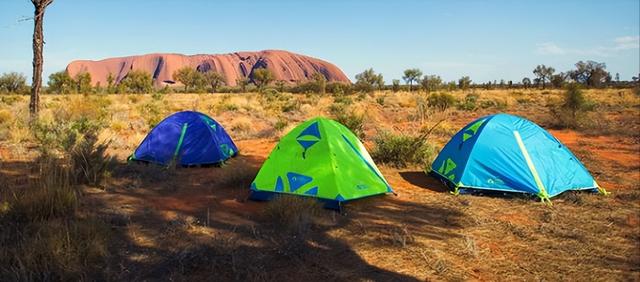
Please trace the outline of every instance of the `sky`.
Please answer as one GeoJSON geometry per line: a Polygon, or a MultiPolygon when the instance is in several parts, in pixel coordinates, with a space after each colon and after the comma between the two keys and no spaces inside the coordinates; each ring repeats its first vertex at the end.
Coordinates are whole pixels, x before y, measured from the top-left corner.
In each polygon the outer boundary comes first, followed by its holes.
{"type": "MultiPolygon", "coordinates": [[[[629,80],[640,73],[640,0],[630,0],[494,1],[340,0],[308,1],[278,0],[249,1],[161,0],[150,1],[114,0],[55,0],[46,11],[44,26],[45,46],[44,78],[53,72],[63,70],[70,61],[77,59],[97,60],[112,57],[162,52],[190,54],[211,54],[270,49],[282,49],[323,59],[336,64],[354,81],[354,75],[369,68],[382,73],[386,82],[401,78],[405,68],[420,68],[424,74],[436,74],[449,82],[467,74],[475,83],[502,79],[520,81],[525,77],[534,77],[532,71],[538,63],[552,66],[558,71],[570,70],[578,60],[592,60],[605,63],[612,74],[619,73],[622,80],[629,80]]],[[[14,71],[23,73],[30,78],[32,54],[31,46],[33,6],[29,0],[0,0],[0,73],[14,71]]]]}

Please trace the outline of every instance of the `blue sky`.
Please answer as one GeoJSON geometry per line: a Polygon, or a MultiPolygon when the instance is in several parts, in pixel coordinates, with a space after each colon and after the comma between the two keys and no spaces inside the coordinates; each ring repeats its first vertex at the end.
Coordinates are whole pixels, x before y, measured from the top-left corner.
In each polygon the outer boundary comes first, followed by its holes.
{"type": "MultiPolygon", "coordinates": [[[[355,74],[371,67],[384,75],[385,81],[401,78],[403,69],[419,68],[426,74],[437,74],[449,81],[468,74],[476,82],[501,79],[519,81],[525,76],[532,77],[532,70],[538,63],[553,66],[559,71],[571,69],[577,60],[593,60],[606,63],[611,74],[620,73],[622,79],[629,79],[640,72],[639,44],[640,0],[595,1],[585,0],[543,1],[377,1],[373,0],[295,1],[232,1],[160,0],[152,1],[110,0],[55,0],[45,14],[45,75],[62,69],[73,59],[101,59],[109,57],[160,52],[192,54],[281,49],[325,59],[339,66],[352,80],[355,74]]],[[[33,8],[29,0],[0,0],[0,72],[17,71],[31,76],[31,35],[33,22],[20,20],[32,15],[33,8]]]]}

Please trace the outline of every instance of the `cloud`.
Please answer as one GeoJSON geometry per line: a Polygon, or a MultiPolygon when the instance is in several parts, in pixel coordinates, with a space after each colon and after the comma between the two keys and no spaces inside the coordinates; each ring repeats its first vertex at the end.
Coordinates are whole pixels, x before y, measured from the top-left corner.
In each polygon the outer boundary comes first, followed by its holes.
{"type": "Polygon", "coordinates": [[[640,48],[640,36],[622,36],[614,39],[612,43],[607,46],[598,46],[590,48],[572,48],[562,47],[553,42],[547,42],[536,44],[536,53],[544,55],[564,55],[568,54],[587,55],[606,57],[613,55],[617,52],[622,51],[636,49],[640,48]]]}
{"type": "Polygon", "coordinates": [[[547,42],[543,43],[537,44],[537,52],[544,55],[559,55],[566,54],[566,50],[560,47],[556,44],[552,42],[547,42]]]}
{"type": "Polygon", "coordinates": [[[616,44],[615,49],[618,50],[623,50],[636,49],[640,48],[640,36],[626,36],[622,37],[619,37],[614,40],[616,44]]]}

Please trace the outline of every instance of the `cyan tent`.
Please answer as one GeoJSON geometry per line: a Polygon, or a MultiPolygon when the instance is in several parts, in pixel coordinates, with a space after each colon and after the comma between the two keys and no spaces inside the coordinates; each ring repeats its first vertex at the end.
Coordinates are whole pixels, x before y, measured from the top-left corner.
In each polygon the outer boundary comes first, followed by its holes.
{"type": "Polygon", "coordinates": [[[548,132],[536,124],[523,118],[506,114],[497,114],[480,118],[470,123],[452,137],[432,164],[431,173],[446,182],[456,193],[462,189],[474,189],[529,193],[538,195],[543,201],[569,190],[585,190],[594,189],[606,193],[596,182],[584,166],[569,149],[548,132]]]}

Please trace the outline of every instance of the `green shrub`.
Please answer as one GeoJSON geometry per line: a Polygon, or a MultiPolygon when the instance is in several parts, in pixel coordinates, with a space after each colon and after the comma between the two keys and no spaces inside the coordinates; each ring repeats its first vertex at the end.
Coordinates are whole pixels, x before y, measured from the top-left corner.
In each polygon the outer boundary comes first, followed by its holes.
{"type": "Polygon", "coordinates": [[[153,100],[149,102],[145,103],[140,106],[140,111],[145,120],[146,123],[150,129],[156,126],[163,118],[163,113],[161,110],[161,105],[153,100]]]}
{"type": "Polygon", "coordinates": [[[296,99],[289,99],[282,107],[282,112],[291,112],[296,111],[300,109],[300,102],[296,99]]]}
{"type": "Polygon", "coordinates": [[[334,119],[338,122],[342,124],[353,132],[357,136],[361,138],[364,136],[364,115],[358,114],[351,111],[343,104],[332,104],[329,109],[330,113],[334,116],[334,119]]]}
{"type": "Polygon", "coordinates": [[[353,87],[349,84],[338,82],[330,82],[332,83],[327,83],[326,87],[326,91],[331,94],[335,96],[347,95],[351,95],[353,92],[353,87]]]}
{"type": "Polygon", "coordinates": [[[479,95],[474,92],[473,92],[466,95],[464,101],[459,104],[458,107],[459,109],[467,111],[475,111],[477,108],[477,103],[479,96],[479,95]]]}
{"type": "Polygon", "coordinates": [[[399,168],[403,168],[410,164],[415,164],[424,165],[431,162],[436,153],[432,145],[426,142],[426,136],[411,136],[403,134],[395,134],[388,132],[383,132],[374,137],[374,142],[375,146],[371,153],[372,157],[375,161],[393,166],[399,168]]]}
{"type": "Polygon", "coordinates": [[[435,93],[428,96],[427,100],[430,107],[434,107],[439,109],[444,110],[455,105],[457,102],[456,98],[452,95],[447,93],[435,93]]]}
{"type": "Polygon", "coordinates": [[[353,99],[349,96],[343,95],[339,95],[334,98],[334,103],[344,104],[345,105],[349,105],[353,104],[353,99]]]}
{"type": "Polygon", "coordinates": [[[274,128],[278,131],[283,131],[281,130],[285,129],[288,124],[288,121],[285,119],[281,118],[280,117],[274,125],[274,128]]]}
{"type": "Polygon", "coordinates": [[[379,97],[378,98],[377,96],[376,101],[379,105],[384,106],[385,101],[385,97],[383,96],[379,97]]]}
{"type": "Polygon", "coordinates": [[[100,186],[106,176],[108,176],[113,168],[115,163],[115,159],[106,153],[109,145],[109,142],[98,143],[97,132],[86,132],[80,142],[72,149],[70,156],[73,168],[73,172],[76,183],[87,184],[95,186],[100,186]]]}
{"type": "Polygon", "coordinates": [[[589,100],[583,93],[577,84],[569,84],[562,99],[559,104],[553,104],[549,105],[551,114],[553,119],[553,123],[556,127],[563,128],[569,128],[576,129],[582,126],[582,124],[586,122],[587,112],[594,110],[595,106],[595,103],[589,100]]]}

